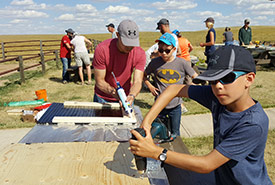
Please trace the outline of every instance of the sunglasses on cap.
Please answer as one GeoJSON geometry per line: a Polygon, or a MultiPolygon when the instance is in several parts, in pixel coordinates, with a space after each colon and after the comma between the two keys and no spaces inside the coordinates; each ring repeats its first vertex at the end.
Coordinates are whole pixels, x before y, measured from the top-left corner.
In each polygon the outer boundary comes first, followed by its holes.
{"type": "Polygon", "coordinates": [[[164,50],[159,48],[158,51],[161,53],[166,52],[164,53],[169,54],[173,48],[171,49],[166,49],[164,50]]]}
{"type": "Polygon", "coordinates": [[[222,78],[218,80],[213,81],[209,81],[209,84],[214,85],[218,83],[219,81],[221,84],[225,84],[223,85],[233,83],[236,79],[243,75],[247,74],[247,72],[238,71],[234,71],[232,72],[231,72],[222,78]]]}

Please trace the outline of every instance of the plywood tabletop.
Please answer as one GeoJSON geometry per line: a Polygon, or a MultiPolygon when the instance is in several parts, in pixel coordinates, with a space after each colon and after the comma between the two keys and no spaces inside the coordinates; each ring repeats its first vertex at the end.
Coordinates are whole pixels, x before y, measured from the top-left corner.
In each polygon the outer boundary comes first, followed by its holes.
{"type": "Polygon", "coordinates": [[[114,185],[127,184],[136,185],[134,184],[143,185],[150,184],[148,178],[141,178],[136,168],[132,153],[128,150],[129,144],[128,142],[121,143],[117,142],[76,142],[74,143],[41,143],[28,145],[24,144],[17,144],[11,145],[0,152],[0,184],[25,185],[51,184],[74,185],[102,185],[106,185],[110,184],[114,185]]]}

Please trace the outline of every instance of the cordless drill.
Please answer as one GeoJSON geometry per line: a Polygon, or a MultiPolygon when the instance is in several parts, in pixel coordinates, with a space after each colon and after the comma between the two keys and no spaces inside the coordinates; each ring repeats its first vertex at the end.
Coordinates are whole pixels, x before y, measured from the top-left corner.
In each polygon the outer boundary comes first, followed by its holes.
{"type": "MultiPolygon", "coordinates": [[[[166,126],[161,122],[154,121],[152,124],[150,132],[152,137],[153,138],[157,138],[159,139],[159,143],[168,142],[172,141],[170,135],[171,137],[171,135],[166,126]]],[[[137,168],[137,170],[141,172],[146,170],[147,163],[147,159],[145,157],[137,156],[139,155],[134,155],[137,168]]],[[[142,128],[135,128],[134,130],[138,132],[141,136],[145,137],[146,135],[145,130],[142,128]]],[[[135,136],[133,134],[131,139],[137,140],[135,136]]]]}

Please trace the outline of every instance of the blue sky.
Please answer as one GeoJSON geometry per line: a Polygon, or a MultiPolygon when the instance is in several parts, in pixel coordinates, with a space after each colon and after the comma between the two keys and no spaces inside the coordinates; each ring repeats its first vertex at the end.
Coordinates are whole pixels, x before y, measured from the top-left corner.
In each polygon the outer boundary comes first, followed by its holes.
{"type": "Polygon", "coordinates": [[[0,0],[0,15],[1,19],[0,26],[0,35],[11,34],[64,34],[64,29],[72,28],[80,34],[107,33],[105,25],[111,22],[117,26],[123,19],[132,19],[137,23],[141,31],[155,31],[156,23],[162,18],[167,18],[170,22],[170,28],[182,31],[194,31],[206,29],[203,21],[208,17],[212,16],[215,20],[215,27],[237,26],[241,28],[244,19],[249,18],[251,21],[251,25],[270,25],[275,26],[275,1],[271,0],[137,0],[133,1],[127,0],[0,0]]]}

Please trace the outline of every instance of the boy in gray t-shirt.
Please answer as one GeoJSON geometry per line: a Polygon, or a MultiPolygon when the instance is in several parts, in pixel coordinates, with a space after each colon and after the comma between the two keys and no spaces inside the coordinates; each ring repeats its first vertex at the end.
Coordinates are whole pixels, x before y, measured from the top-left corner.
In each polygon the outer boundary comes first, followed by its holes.
{"type": "MultiPolygon", "coordinates": [[[[157,98],[169,85],[176,84],[183,84],[183,81],[186,74],[190,75],[193,78],[197,76],[196,72],[192,69],[189,63],[183,59],[177,57],[175,58],[172,53],[176,50],[176,42],[173,36],[169,33],[165,33],[159,38],[158,43],[158,50],[161,56],[152,60],[149,64],[145,70],[144,77],[144,82],[147,86],[153,95],[157,98]],[[152,85],[147,78],[147,75],[151,75],[149,74],[153,74],[153,79],[156,86],[152,85]]],[[[172,137],[175,137],[180,134],[179,125],[180,127],[181,113],[181,108],[182,98],[178,97],[175,97],[162,111],[160,114],[161,117],[169,115],[171,126],[172,137]]]]}

